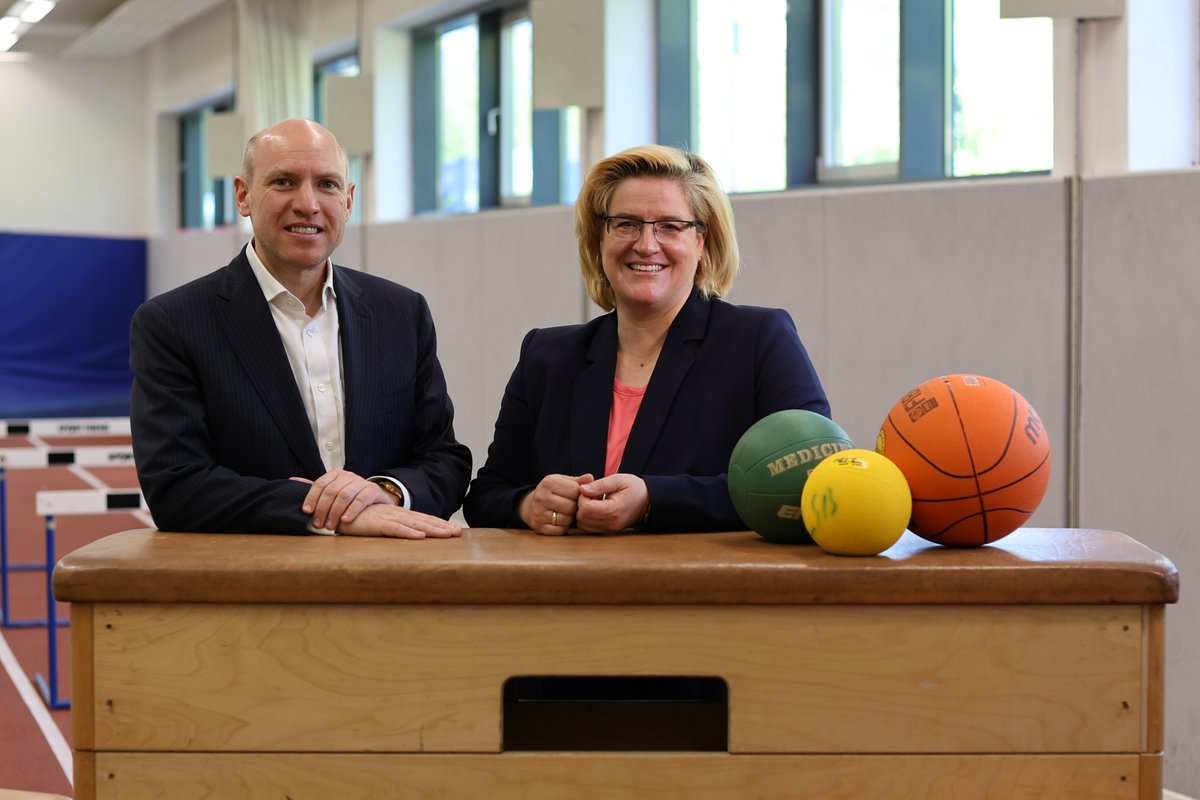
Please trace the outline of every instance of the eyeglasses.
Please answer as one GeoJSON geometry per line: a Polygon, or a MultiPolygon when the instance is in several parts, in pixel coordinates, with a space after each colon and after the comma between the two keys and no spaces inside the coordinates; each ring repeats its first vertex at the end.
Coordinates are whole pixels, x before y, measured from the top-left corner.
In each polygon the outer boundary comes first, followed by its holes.
{"type": "Polygon", "coordinates": [[[651,225],[656,239],[659,243],[676,242],[687,230],[693,228],[703,232],[705,227],[702,222],[695,220],[677,220],[673,219],[651,220],[642,220],[634,218],[606,215],[601,217],[605,221],[607,232],[619,240],[632,241],[640,239],[645,225],[651,225]]]}

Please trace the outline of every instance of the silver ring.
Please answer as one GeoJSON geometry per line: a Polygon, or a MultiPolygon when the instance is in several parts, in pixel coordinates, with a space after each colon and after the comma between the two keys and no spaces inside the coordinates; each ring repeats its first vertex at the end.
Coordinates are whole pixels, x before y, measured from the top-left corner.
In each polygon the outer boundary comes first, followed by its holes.
{"type": "Polygon", "coordinates": [[[552,522],[552,526],[557,526],[558,524],[557,520],[558,516],[557,511],[552,511],[552,515],[551,520],[552,522]]]}

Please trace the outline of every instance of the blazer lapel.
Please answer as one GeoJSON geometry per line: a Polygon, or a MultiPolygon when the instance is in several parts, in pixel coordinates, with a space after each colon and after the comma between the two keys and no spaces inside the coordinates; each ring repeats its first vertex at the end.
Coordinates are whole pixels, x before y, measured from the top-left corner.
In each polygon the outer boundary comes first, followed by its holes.
{"type": "Polygon", "coordinates": [[[268,415],[277,423],[281,436],[298,460],[312,474],[323,474],[324,467],[292,372],[269,308],[243,251],[229,266],[228,280],[218,289],[218,296],[226,302],[218,304],[218,321],[230,346],[243,366],[268,415]]]}
{"type": "Polygon", "coordinates": [[[365,389],[369,382],[368,365],[381,363],[381,355],[375,351],[381,344],[380,337],[373,333],[372,319],[364,305],[367,299],[359,286],[341,278],[343,268],[334,266],[334,282],[337,299],[343,380],[343,403],[345,426],[345,459],[348,467],[354,458],[370,451],[371,443],[360,441],[363,435],[357,422],[370,419],[369,399],[365,389]]]}
{"type": "Polygon", "coordinates": [[[693,365],[707,329],[710,305],[694,291],[671,325],[632,427],[620,467],[620,471],[636,474],[644,472],[659,435],[670,413],[680,386],[693,365]]]}
{"type": "Polygon", "coordinates": [[[616,364],[617,340],[615,314],[611,313],[600,319],[584,359],[585,363],[573,382],[570,427],[570,464],[574,475],[592,473],[597,479],[603,475],[606,455],[608,426],[616,364]]]}

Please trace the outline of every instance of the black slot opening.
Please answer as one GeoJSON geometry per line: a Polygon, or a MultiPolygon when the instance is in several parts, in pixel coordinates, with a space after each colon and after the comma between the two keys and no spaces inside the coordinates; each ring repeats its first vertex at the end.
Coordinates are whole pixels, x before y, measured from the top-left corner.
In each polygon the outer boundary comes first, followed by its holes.
{"type": "Polygon", "coordinates": [[[503,749],[511,751],[728,751],[728,687],[723,679],[711,677],[683,677],[532,676],[509,678],[503,688],[503,749]]]}

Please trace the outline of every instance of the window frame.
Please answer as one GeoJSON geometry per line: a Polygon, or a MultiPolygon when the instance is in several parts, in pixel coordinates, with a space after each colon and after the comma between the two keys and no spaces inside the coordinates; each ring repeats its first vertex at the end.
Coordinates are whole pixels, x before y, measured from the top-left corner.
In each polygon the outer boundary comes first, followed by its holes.
{"type": "Polygon", "coordinates": [[[414,215],[450,213],[470,213],[503,207],[557,204],[574,200],[564,196],[572,182],[567,172],[572,160],[567,156],[565,140],[568,115],[566,110],[532,108],[533,181],[532,192],[528,197],[502,198],[502,159],[499,126],[494,125],[495,135],[489,134],[489,118],[495,120],[501,106],[502,66],[501,30],[505,22],[520,17],[533,19],[527,0],[500,0],[424,25],[411,31],[411,108],[412,210],[414,215]],[[438,39],[445,32],[472,23],[479,27],[479,97],[478,120],[479,150],[479,208],[466,212],[445,211],[440,207],[438,181],[441,114],[439,88],[438,39]]]}

